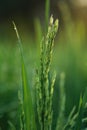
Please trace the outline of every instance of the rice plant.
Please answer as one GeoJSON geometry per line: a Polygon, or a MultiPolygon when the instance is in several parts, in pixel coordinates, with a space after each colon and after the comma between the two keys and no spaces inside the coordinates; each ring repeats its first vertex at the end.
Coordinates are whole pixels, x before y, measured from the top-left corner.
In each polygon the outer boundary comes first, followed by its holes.
{"type": "MultiPolygon", "coordinates": [[[[32,90],[29,84],[28,83],[28,78],[26,69],[25,62],[24,54],[21,42],[15,23],[13,21],[14,28],[18,39],[21,56],[21,67],[22,83],[22,87],[19,92],[20,110],[20,130],[52,130],[53,116],[53,101],[54,87],[56,76],[55,71],[52,75],[51,72],[51,66],[53,50],[54,43],[54,39],[56,35],[58,28],[58,20],[55,20],[55,22],[52,15],[50,18],[49,24],[48,25],[49,10],[49,6],[48,8],[49,2],[49,0],[47,0],[46,7],[46,29],[45,34],[41,42],[40,47],[40,64],[38,70],[36,71],[35,90],[36,100],[35,98],[36,106],[34,111],[34,105],[31,94],[32,92],[32,90]],[[36,120],[37,118],[39,120],[37,121],[36,120]],[[39,124],[38,124],[36,123],[39,122],[39,124]],[[47,28],[48,26],[48,30],[47,28]]],[[[87,107],[86,101],[87,97],[87,92],[81,94],[79,104],[78,106],[74,106],[71,111],[68,117],[65,117],[65,108],[66,98],[64,86],[65,78],[65,74],[63,73],[62,72],[60,76],[59,91],[60,95],[58,100],[59,104],[59,111],[57,119],[55,129],[53,130],[86,130],[87,128],[87,115],[85,115],[87,107]]],[[[9,124],[12,128],[12,129],[16,129],[10,121],[9,124]]]]}
{"type": "Polygon", "coordinates": [[[37,107],[38,117],[40,125],[41,130],[51,130],[52,120],[52,101],[54,89],[55,77],[56,76],[54,73],[52,78],[50,82],[49,78],[50,72],[50,68],[52,56],[54,41],[54,39],[58,29],[58,20],[56,20],[53,24],[53,17],[51,16],[49,25],[48,29],[48,33],[47,33],[46,37],[44,37],[41,43],[41,47],[40,64],[40,70],[39,68],[37,74],[36,78],[37,76],[36,91],[37,103],[37,107]]]}
{"type": "MultiPolygon", "coordinates": [[[[54,41],[54,39],[56,35],[58,28],[58,20],[56,20],[53,24],[53,17],[51,16],[47,34],[46,37],[44,37],[41,43],[41,48],[40,65],[40,70],[38,70],[38,74],[37,75],[38,81],[36,87],[37,106],[37,110],[39,122],[41,127],[41,130],[51,130],[52,120],[52,101],[54,88],[55,78],[55,73],[53,76],[50,82],[49,80],[50,68],[52,56],[54,41]]],[[[21,42],[16,26],[14,22],[13,21],[14,29],[15,29],[19,44],[20,51],[21,55],[21,59],[22,79],[22,86],[21,96],[18,97],[20,97],[21,107],[20,106],[21,110],[20,118],[21,124],[21,130],[34,130],[36,129],[35,118],[35,114],[34,112],[32,100],[30,86],[29,88],[28,83],[26,71],[24,60],[23,50],[21,42]]]]}
{"type": "MultiPolygon", "coordinates": [[[[39,129],[42,130],[52,130],[53,114],[53,106],[52,108],[53,102],[54,87],[56,76],[56,74],[55,73],[51,75],[51,69],[50,71],[51,66],[53,50],[54,43],[54,39],[56,35],[58,28],[58,20],[53,21],[53,16],[51,16],[50,19],[47,35],[43,37],[40,47],[41,52],[40,53],[40,65],[37,71],[36,72],[35,89],[36,101],[35,99],[36,105],[35,109],[38,109],[35,111],[34,109],[32,97],[31,95],[32,91],[31,87],[28,84],[28,78],[25,65],[24,56],[23,50],[21,42],[15,23],[13,22],[14,27],[18,39],[21,56],[21,63],[22,87],[19,92],[20,110],[20,130],[34,130],[38,129],[37,127],[35,116],[38,120],[39,122],[39,129]],[[38,117],[36,117],[37,114],[38,117]]],[[[66,97],[64,89],[65,75],[64,73],[61,73],[60,78],[60,82],[59,86],[60,96],[58,101],[59,103],[59,113],[57,119],[55,130],[86,130],[87,128],[87,117],[86,113],[87,105],[87,91],[85,91],[81,94],[80,98],[79,105],[74,107],[73,108],[68,117],[67,119],[64,114],[65,112],[65,102],[66,97]]],[[[8,123],[12,129],[15,129],[14,125],[9,121],[8,123]]]]}

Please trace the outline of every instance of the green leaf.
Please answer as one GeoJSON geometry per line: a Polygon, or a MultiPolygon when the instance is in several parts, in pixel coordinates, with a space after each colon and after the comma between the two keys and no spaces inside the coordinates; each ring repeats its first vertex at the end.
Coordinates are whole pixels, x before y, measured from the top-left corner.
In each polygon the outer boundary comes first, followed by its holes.
{"type": "Polygon", "coordinates": [[[45,20],[46,27],[46,31],[45,29],[46,32],[44,33],[47,33],[48,26],[49,18],[50,6],[50,0],[46,0],[45,11],[45,18],[46,22],[45,20]]]}
{"type": "Polygon", "coordinates": [[[8,121],[9,127],[10,125],[10,130],[16,130],[16,129],[12,122],[10,121],[8,121]]]}
{"type": "Polygon", "coordinates": [[[83,98],[81,93],[79,104],[78,111],[78,116],[76,122],[75,130],[81,130],[82,124],[83,112],[83,107],[84,109],[83,104],[83,98]]]}
{"type": "Polygon", "coordinates": [[[31,93],[31,89],[28,83],[28,79],[25,65],[23,51],[22,44],[19,36],[18,31],[14,22],[13,21],[14,28],[18,39],[19,45],[21,56],[21,64],[22,78],[22,87],[23,93],[22,91],[23,97],[23,105],[24,113],[25,123],[24,121],[25,125],[25,129],[28,130],[36,130],[35,117],[35,113],[34,112],[32,98],[31,93]]]}
{"type": "Polygon", "coordinates": [[[83,105],[85,108],[85,106],[87,102],[87,86],[84,90],[83,97],[83,105]]]}
{"type": "Polygon", "coordinates": [[[35,129],[35,118],[33,110],[33,105],[32,100],[30,87],[28,85],[27,75],[24,62],[22,59],[22,78],[23,92],[23,104],[25,116],[26,126],[27,130],[30,130],[35,129]]]}

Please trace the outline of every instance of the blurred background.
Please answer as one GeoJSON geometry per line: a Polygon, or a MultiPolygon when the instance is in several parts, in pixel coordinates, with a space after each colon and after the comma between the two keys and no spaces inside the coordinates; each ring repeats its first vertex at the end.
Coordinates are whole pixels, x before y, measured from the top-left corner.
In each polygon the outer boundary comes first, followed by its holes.
{"type": "MultiPolygon", "coordinates": [[[[40,42],[42,38],[42,34],[44,33],[45,19],[45,0],[8,0],[0,1],[0,130],[8,130],[14,125],[18,130],[18,119],[17,121],[18,113],[18,90],[21,85],[21,80],[20,55],[17,38],[13,26],[12,21],[14,21],[17,27],[23,44],[25,59],[30,85],[33,86],[34,82],[34,70],[38,67],[39,59],[39,52],[40,52],[39,48],[40,42]]],[[[56,116],[58,113],[58,109],[56,105],[58,102],[59,92],[58,94],[59,89],[59,85],[60,75],[63,71],[65,74],[65,83],[66,103],[66,107],[65,116],[67,117],[69,113],[74,105],[78,106],[80,94],[84,91],[87,86],[87,0],[50,0],[50,15],[53,14],[54,18],[59,18],[59,30],[55,40],[55,44],[52,63],[52,69],[57,71],[57,79],[55,85],[55,89],[53,101],[54,101],[53,107],[54,111],[54,115],[53,128],[55,128],[56,120],[56,116]]]]}

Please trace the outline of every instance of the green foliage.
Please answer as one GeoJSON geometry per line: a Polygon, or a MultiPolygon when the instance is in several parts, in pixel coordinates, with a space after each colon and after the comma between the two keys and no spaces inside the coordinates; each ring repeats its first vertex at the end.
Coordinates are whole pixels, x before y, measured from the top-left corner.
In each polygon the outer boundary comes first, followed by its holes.
{"type": "Polygon", "coordinates": [[[10,121],[8,121],[8,123],[10,127],[10,129],[8,130],[16,130],[16,129],[12,122],[10,121]]]}
{"type": "MultiPolygon", "coordinates": [[[[65,125],[62,125],[61,129],[62,127],[62,130],[83,130],[87,129],[87,126],[83,124],[85,123],[83,122],[87,122],[86,116],[85,118],[84,115],[85,110],[87,107],[85,107],[86,103],[84,98],[85,96],[86,94],[87,96],[87,93],[83,93],[83,98],[81,94],[79,104],[77,111],[76,108],[75,106],[74,106],[68,117],[67,121],[65,121],[65,125]]],[[[61,123],[60,121],[59,128],[61,123]]]]}
{"type": "MultiPolygon", "coordinates": [[[[27,127],[27,130],[34,129],[40,130],[39,125],[46,124],[44,129],[61,130],[87,130],[87,89],[83,90],[87,85],[87,52],[86,47],[87,49],[86,41],[87,41],[85,25],[81,21],[77,21],[75,24],[72,20],[67,5],[63,3],[59,5],[61,10],[65,28],[60,33],[58,39],[55,41],[59,43],[55,45],[55,49],[53,58],[53,62],[51,62],[52,55],[51,48],[53,51],[53,46],[45,41],[53,42],[47,39],[53,38],[51,34],[54,29],[54,24],[49,24],[49,35],[46,36],[46,33],[41,43],[41,55],[40,66],[37,72],[36,77],[36,82],[37,108],[35,106],[36,98],[33,103],[32,97],[34,97],[34,95],[32,87],[32,83],[31,83],[34,78],[31,74],[34,68],[34,64],[38,63],[37,55],[38,51],[29,44],[25,44],[26,54],[25,58],[21,45],[19,45],[21,50],[21,66],[22,74],[21,72],[22,82],[22,87],[19,92],[19,100],[20,104],[18,105],[17,91],[18,91],[20,84],[20,77],[18,69],[20,65],[18,50],[17,52],[15,46],[6,45],[9,40],[6,40],[5,47],[3,44],[5,43],[0,44],[0,130],[19,130],[19,129],[23,130],[27,127]],[[54,72],[50,74],[50,67],[51,63],[54,68],[54,65],[57,73],[58,73],[57,78],[54,72]],[[26,72],[26,69],[24,61],[26,59],[29,63],[28,72],[26,72]],[[20,127],[18,127],[19,123],[19,113],[20,115],[20,127]],[[41,88],[41,81],[45,87],[41,88]],[[41,117],[43,117],[44,122],[41,122],[41,117]],[[38,125],[37,119],[39,119],[40,124],[38,125]],[[42,108],[43,108],[44,113],[41,114],[42,108]],[[18,106],[20,111],[17,113],[18,106]],[[65,73],[66,78],[63,77],[65,73]],[[29,73],[27,77],[26,73],[29,73]],[[27,84],[29,79],[29,85],[27,84]],[[36,116],[36,122],[34,121],[36,116]],[[56,78],[56,84],[55,81],[55,76],[56,78]],[[34,116],[32,117],[31,112],[34,116]],[[55,87],[53,86],[55,82],[55,87]],[[78,100],[80,96],[80,101],[78,100]],[[38,112],[37,115],[36,108],[38,112]],[[34,128],[30,127],[34,126],[34,128]],[[49,126],[49,128],[46,127],[49,126]],[[59,77],[60,74],[60,79],[59,77]],[[42,99],[43,96],[43,101],[42,99]]],[[[37,46],[39,46],[39,42],[41,41],[42,33],[42,28],[39,20],[36,19],[35,23],[36,39],[37,46]]],[[[46,32],[47,32],[48,23],[49,15],[49,0],[46,0],[46,11],[45,15],[46,19],[46,32]]],[[[25,34],[27,37],[27,42],[29,37],[29,33],[25,33],[28,30],[22,30],[25,34]]],[[[33,44],[35,48],[36,47],[34,43],[29,40],[29,43],[33,44]]],[[[17,32],[16,33],[20,44],[20,39],[17,32]]]]}
{"type": "Polygon", "coordinates": [[[22,75],[21,73],[22,77],[22,92],[21,93],[23,97],[23,99],[21,99],[23,103],[23,108],[21,112],[22,112],[21,115],[22,119],[21,117],[21,124],[22,128],[20,129],[29,130],[33,130],[34,129],[35,130],[36,129],[35,122],[35,117],[33,107],[32,99],[31,94],[31,90],[29,85],[28,84],[27,74],[24,61],[23,50],[20,38],[15,24],[13,21],[14,29],[15,29],[19,44],[21,56],[21,67],[22,75]]]}
{"type": "Polygon", "coordinates": [[[56,130],[58,130],[63,129],[64,123],[64,119],[65,105],[65,99],[66,97],[64,89],[64,86],[65,82],[64,84],[65,80],[65,74],[62,72],[60,76],[60,80],[59,89],[60,93],[59,91],[60,95],[59,100],[59,115],[58,116],[56,130]]]}
{"type": "MultiPolygon", "coordinates": [[[[39,48],[39,44],[41,41],[43,35],[42,34],[42,29],[41,25],[40,20],[36,18],[34,24],[35,22],[35,35],[36,33],[35,40],[36,38],[35,42],[36,41],[37,48],[39,48]]],[[[38,50],[39,52],[39,49],[38,50]]]]}
{"type": "Polygon", "coordinates": [[[46,0],[45,4],[46,2],[45,9],[45,23],[46,21],[45,25],[46,23],[45,28],[46,26],[45,30],[45,33],[47,33],[48,23],[49,23],[49,19],[50,15],[49,17],[50,13],[49,15],[50,11],[50,0],[46,0]]]}

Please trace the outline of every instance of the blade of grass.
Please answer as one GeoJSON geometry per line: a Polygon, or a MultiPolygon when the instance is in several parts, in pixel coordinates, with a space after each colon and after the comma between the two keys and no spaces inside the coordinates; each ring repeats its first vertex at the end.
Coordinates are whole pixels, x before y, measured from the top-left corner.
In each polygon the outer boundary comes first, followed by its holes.
{"type": "Polygon", "coordinates": [[[49,15],[50,11],[50,0],[46,0],[45,5],[45,25],[46,23],[45,27],[46,25],[45,33],[47,33],[48,25],[49,21],[49,17],[50,13],[49,15]]]}
{"type": "Polygon", "coordinates": [[[70,129],[69,130],[73,128],[75,126],[76,120],[78,116],[78,113],[75,112],[76,108],[76,106],[74,106],[69,115],[66,123],[63,129],[64,130],[70,129]]]}
{"type": "Polygon", "coordinates": [[[78,117],[76,123],[75,130],[80,130],[82,126],[82,122],[83,114],[83,98],[81,93],[79,104],[78,111],[78,117]]]}
{"type": "MultiPolygon", "coordinates": [[[[38,52],[39,50],[39,44],[41,41],[43,34],[42,27],[39,19],[37,17],[34,22],[35,24],[35,29],[36,41],[38,52]]],[[[39,53],[40,55],[40,52],[39,53]]]]}
{"type": "Polygon", "coordinates": [[[57,123],[56,130],[61,130],[64,124],[64,115],[65,107],[65,103],[66,97],[64,88],[65,78],[65,74],[63,71],[60,76],[60,86],[59,84],[60,97],[59,110],[59,115],[57,121],[57,123]]]}
{"type": "Polygon", "coordinates": [[[22,80],[23,94],[22,92],[23,96],[23,105],[25,120],[25,129],[28,130],[36,130],[35,119],[34,111],[33,108],[33,104],[31,94],[31,90],[29,85],[28,84],[27,74],[24,60],[23,50],[21,40],[19,36],[17,28],[14,22],[13,21],[14,28],[18,39],[20,52],[21,54],[21,66],[22,76],[22,80]]]}
{"type": "Polygon", "coordinates": [[[10,121],[8,121],[9,127],[10,125],[10,130],[16,130],[16,129],[12,122],[10,121]]]}

